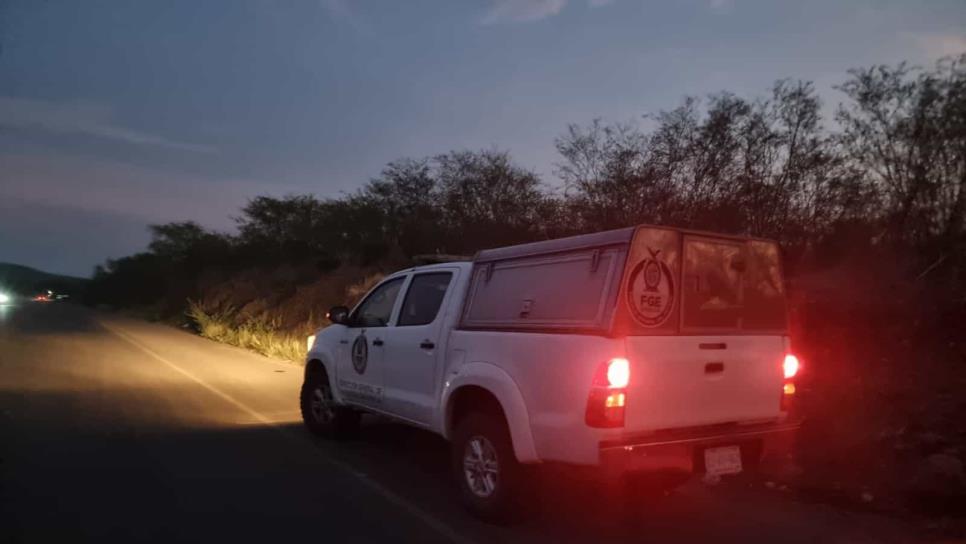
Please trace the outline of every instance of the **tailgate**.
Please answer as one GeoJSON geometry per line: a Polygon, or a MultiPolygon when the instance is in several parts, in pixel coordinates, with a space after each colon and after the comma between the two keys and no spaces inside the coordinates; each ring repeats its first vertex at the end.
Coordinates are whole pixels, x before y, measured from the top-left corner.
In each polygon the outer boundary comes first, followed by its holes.
{"type": "Polygon", "coordinates": [[[781,362],[784,355],[784,341],[782,336],[729,335],[725,336],[631,336],[626,338],[626,353],[631,365],[631,378],[628,389],[624,431],[632,432],[775,418],[779,417],[782,382],[781,362]]]}

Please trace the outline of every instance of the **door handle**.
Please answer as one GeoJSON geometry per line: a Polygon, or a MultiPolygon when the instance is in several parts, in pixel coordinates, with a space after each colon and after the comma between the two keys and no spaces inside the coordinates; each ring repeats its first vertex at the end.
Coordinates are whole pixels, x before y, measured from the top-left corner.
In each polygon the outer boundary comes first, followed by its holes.
{"type": "Polygon", "coordinates": [[[435,348],[435,344],[429,340],[425,340],[420,344],[420,348],[428,350],[433,349],[435,348]]]}
{"type": "Polygon", "coordinates": [[[722,350],[727,349],[727,344],[722,342],[722,343],[699,343],[699,349],[704,350],[722,350]]]}
{"type": "Polygon", "coordinates": [[[384,343],[382,339],[377,338],[373,340],[372,344],[375,346],[383,346],[384,343]]]}

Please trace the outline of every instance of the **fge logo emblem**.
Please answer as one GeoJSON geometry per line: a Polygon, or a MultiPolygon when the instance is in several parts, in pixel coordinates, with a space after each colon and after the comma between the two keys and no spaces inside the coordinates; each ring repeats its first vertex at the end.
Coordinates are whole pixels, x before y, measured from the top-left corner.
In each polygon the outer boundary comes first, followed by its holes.
{"type": "Polygon", "coordinates": [[[627,303],[635,320],[645,327],[657,327],[663,324],[670,315],[674,298],[673,277],[670,269],[663,260],[658,259],[660,250],[647,249],[651,256],[644,259],[637,264],[630,273],[627,291],[627,303]]]}
{"type": "Polygon", "coordinates": [[[367,340],[364,334],[360,334],[353,343],[351,351],[351,360],[353,367],[358,374],[363,374],[366,370],[368,355],[368,345],[367,340]]]}

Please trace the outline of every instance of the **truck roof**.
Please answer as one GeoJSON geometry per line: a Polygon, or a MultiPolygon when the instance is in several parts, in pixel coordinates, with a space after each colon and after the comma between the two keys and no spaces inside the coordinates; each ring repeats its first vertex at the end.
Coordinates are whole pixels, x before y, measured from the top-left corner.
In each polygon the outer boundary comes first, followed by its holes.
{"type": "Polygon", "coordinates": [[[478,251],[474,258],[474,262],[486,262],[535,255],[564,252],[586,248],[629,244],[633,237],[636,227],[624,228],[549,240],[498,248],[478,251]]]}
{"type": "Polygon", "coordinates": [[[471,261],[478,263],[563,252],[591,248],[630,244],[637,229],[642,227],[677,231],[684,234],[688,234],[736,240],[754,240],[770,242],[774,240],[750,236],[744,236],[715,232],[681,228],[660,225],[643,224],[636,226],[529,243],[478,251],[471,261]]]}
{"type": "Polygon", "coordinates": [[[397,271],[387,277],[413,272],[430,272],[436,270],[443,270],[455,268],[466,269],[471,268],[473,263],[469,261],[453,261],[451,262],[437,263],[412,267],[397,271]]]}
{"type": "Polygon", "coordinates": [[[475,263],[483,263],[516,258],[566,252],[576,250],[628,244],[632,241],[636,228],[647,227],[678,231],[687,234],[692,234],[739,240],[759,240],[772,242],[772,240],[754,237],[734,235],[714,232],[655,225],[641,224],[643,225],[567,237],[483,250],[478,251],[471,260],[458,260],[411,267],[397,272],[392,275],[416,271],[423,272],[456,267],[467,270],[475,263]]]}

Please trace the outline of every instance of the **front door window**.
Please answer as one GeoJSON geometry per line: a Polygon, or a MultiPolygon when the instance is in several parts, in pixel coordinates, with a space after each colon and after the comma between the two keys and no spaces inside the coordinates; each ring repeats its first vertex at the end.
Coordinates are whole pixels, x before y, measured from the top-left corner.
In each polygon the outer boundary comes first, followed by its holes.
{"type": "Polygon", "coordinates": [[[353,327],[358,328],[386,327],[389,322],[396,299],[405,278],[396,278],[380,285],[362,302],[353,315],[351,321],[353,327]]]}

